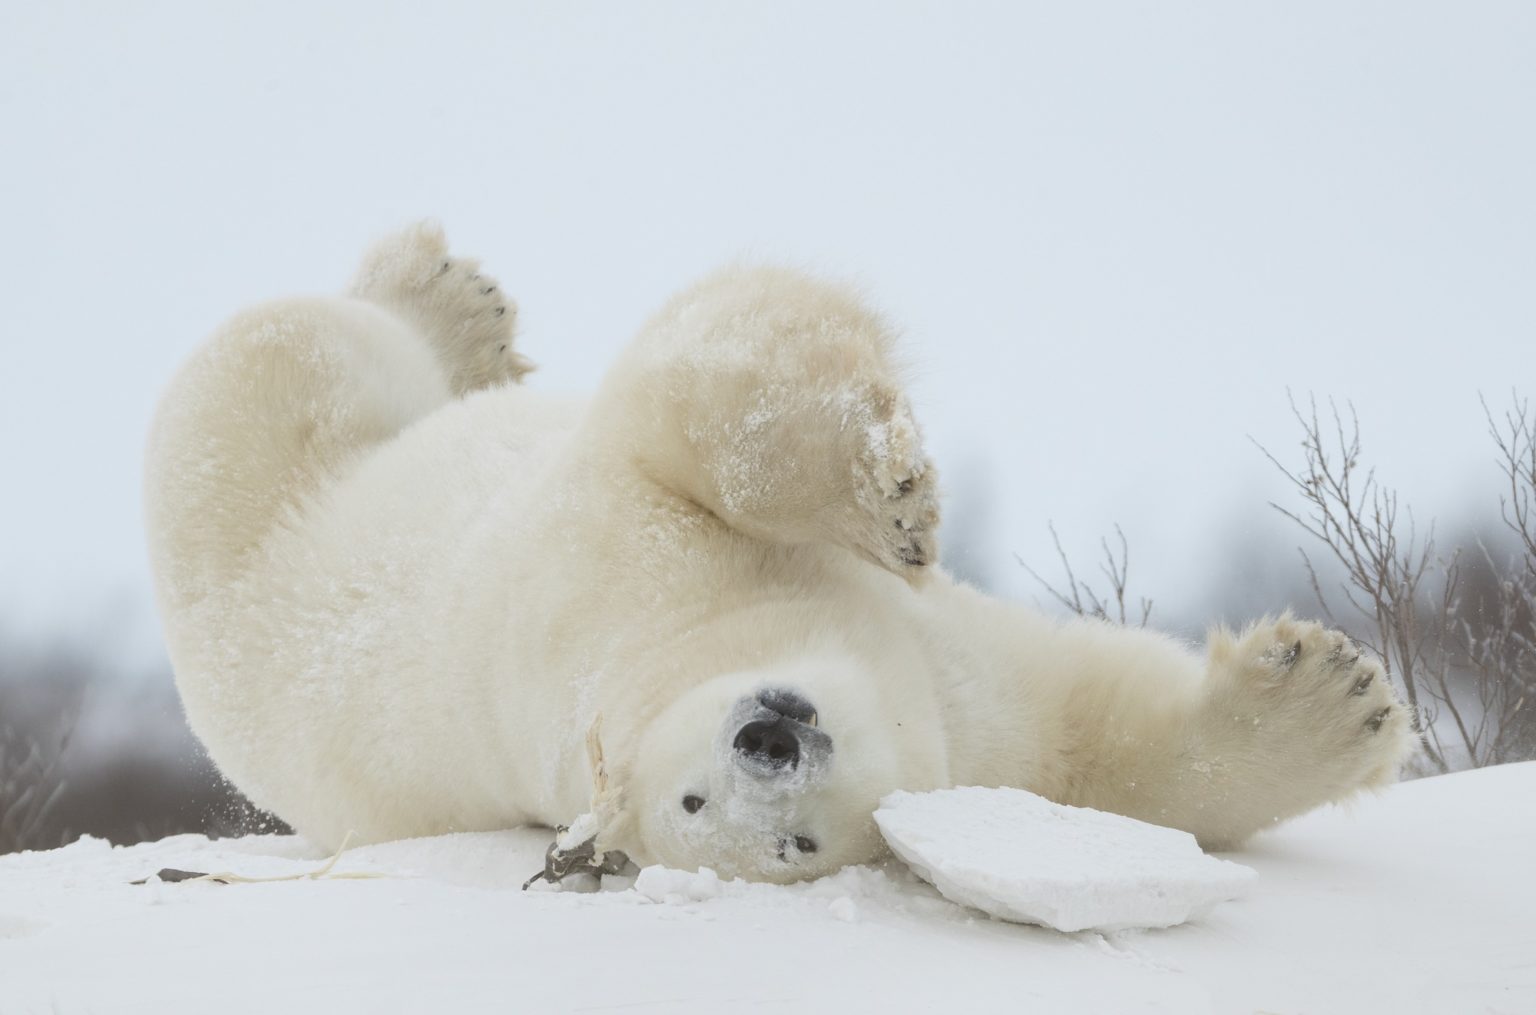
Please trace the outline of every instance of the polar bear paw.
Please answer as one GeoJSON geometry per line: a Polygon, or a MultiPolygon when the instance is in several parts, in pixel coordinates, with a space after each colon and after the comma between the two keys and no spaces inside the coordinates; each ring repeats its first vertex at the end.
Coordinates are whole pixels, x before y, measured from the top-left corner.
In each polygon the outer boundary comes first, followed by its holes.
{"type": "Polygon", "coordinates": [[[380,242],[366,255],[352,293],[399,314],[426,333],[458,394],[522,378],[534,366],[513,348],[518,307],[493,279],[480,273],[478,261],[450,256],[444,231],[434,223],[420,223],[380,242]]]}
{"type": "Polygon", "coordinates": [[[1215,645],[1212,663],[1227,670],[1224,690],[1213,699],[1217,721],[1247,728],[1266,744],[1266,756],[1296,779],[1312,782],[1319,801],[1338,797],[1359,788],[1391,782],[1415,744],[1411,712],[1397,699],[1382,664],[1341,631],[1287,617],[1251,627],[1240,639],[1215,645]]]}
{"type": "Polygon", "coordinates": [[[892,411],[876,415],[864,431],[864,447],[855,464],[858,505],[866,520],[860,548],[882,566],[899,574],[909,574],[937,561],[937,546],[935,534],[939,519],[936,473],[930,460],[923,454],[920,432],[904,400],[892,395],[875,401],[894,407],[892,411]]]}

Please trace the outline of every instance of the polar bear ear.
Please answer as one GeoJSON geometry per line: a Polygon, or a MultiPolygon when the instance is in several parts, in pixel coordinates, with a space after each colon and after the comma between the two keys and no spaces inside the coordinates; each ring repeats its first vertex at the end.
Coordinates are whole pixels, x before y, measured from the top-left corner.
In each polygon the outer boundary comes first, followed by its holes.
{"type": "Polygon", "coordinates": [[[603,716],[598,712],[589,728],[586,738],[586,746],[593,787],[591,811],[597,826],[595,846],[600,850],[627,848],[634,829],[634,821],[625,791],[627,767],[621,763],[613,766],[605,755],[601,734],[603,716]]]}

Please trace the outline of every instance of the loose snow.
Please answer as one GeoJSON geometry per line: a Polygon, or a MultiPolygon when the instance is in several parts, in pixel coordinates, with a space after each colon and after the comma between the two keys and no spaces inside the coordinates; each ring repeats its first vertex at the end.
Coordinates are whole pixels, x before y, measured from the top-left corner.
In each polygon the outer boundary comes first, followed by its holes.
{"type": "Polygon", "coordinates": [[[717,874],[709,868],[702,868],[696,873],[683,872],[652,865],[641,870],[634,883],[634,890],[654,902],[683,903],[689,901],[701,902],[718,897],[721,891],[721,882],[717,874]]]}
{"type": "Polygon", "coordinates": [[[896,854],[951,901],[974,907],[1005,920],[1046,925],[1062,931],[1162,928],[1180,924],[1239,894],[1255,874],[1250,868],[1206,856],[1187,833],[1091,809],[1059,805],[1020,789],[967,787],[921,794],[898,792],[886,797],[875,814],[877,825],[896,854]]]}
{"type": "Polygon", "coordinates": [[[352,1012],[659,1011],[975,1011],[1234,1013],[1528,1013],[1536,1011],[1536,954],[1531,931],[1536,905],[1536,763],[1483,770],[1404,784],[1352,808],[1317,812],[1262,836],[1238,857],[1259,873],[1241,896],[1186,924],[1164,930],[1067,933],[995,920],[944,899],[899,862],[850,868],[813,883],[774,887],[650,867],[634,880],[604,877],[601,891],[518,890],[542,864],[549,831],[465,834],[368,846],[345,852],[332,873],[374,872],[386,877],[222,885],[206,882],[128,884],[164,868],[271,876],[314,874],[330,857],[291,836],[213,841],[188,835],[122,849],[88,838],[58,850],[0,857],[0,1013],[352,1012]]]}

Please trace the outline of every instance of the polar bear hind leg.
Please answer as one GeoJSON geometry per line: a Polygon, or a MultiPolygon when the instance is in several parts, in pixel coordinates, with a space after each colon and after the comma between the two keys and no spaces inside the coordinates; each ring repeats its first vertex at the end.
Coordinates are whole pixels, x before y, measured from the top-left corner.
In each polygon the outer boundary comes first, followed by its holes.
{"type": "Polygon", "coordinates": [[[511,348],[516,308],[471,262],[449,258],[442,231],[422,224],[381,243],[366,258],[350,297],[295,299],[262,306],[237,316],[192,355],[162,400],[150,437],[146,473],[146,518],[159,589],[167,617],[237,578],[269,530],[369,449],[461,393],[522,377],[532,366],[511,348]]]}

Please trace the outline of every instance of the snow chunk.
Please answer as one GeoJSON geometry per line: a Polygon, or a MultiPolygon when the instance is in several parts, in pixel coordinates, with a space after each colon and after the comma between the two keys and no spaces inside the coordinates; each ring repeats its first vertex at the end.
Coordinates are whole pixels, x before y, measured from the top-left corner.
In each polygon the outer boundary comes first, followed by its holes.
{"type": "Polygon", "coordinates": [[[660,866],[650,866],[641,870],[634,883],[634,888],[638,893],[654,902],[680,903],[690,901],[700,902],[715,898],[721,894],[721,882],[716,871],[706,867],[702,868],[696,873],[674,870],[660,866]]]}
{"type": "Polygon", "coordinates": [[[1095,810],[1056,804],[1024,790],[968,787],[920,794],[896,792],[883,799],[874,819],[895,853],[949,899],[1009,921],[1041,924],[1063,931],[1169,927],[1182,923],[1239,894],[1255,873],[1249,868],[1205,855],[1190,834],[1095,810]]]}

